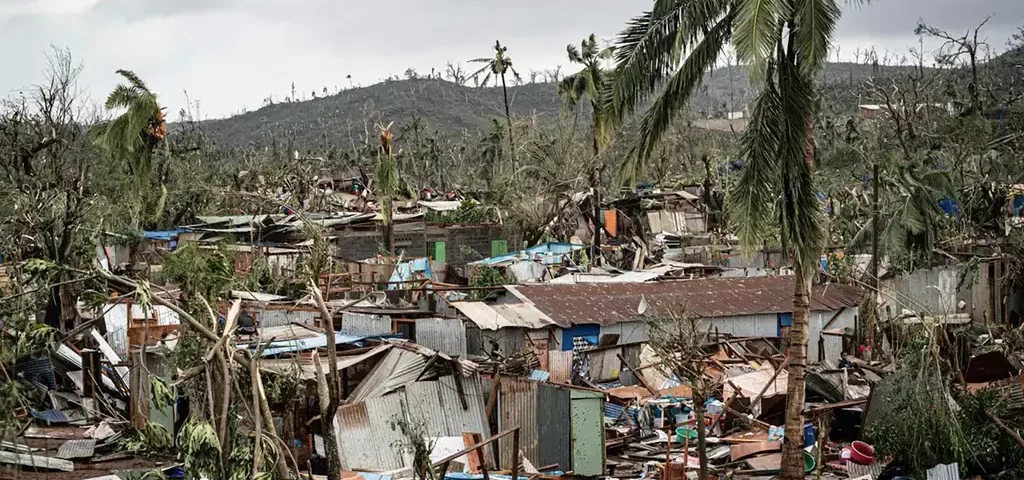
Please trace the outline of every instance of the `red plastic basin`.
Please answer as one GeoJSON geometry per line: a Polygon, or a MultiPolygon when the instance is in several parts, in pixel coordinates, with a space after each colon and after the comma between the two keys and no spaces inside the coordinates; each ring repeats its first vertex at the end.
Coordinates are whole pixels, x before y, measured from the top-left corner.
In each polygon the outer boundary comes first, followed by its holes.
{"type": "Polygon", "coordinates": [[[851,444],[850,453],[850,460],[857,464],[866,465],[870,465],[876,462],[874,455],[874,448],[870,445],[861,441],[855,441],[851,444]]]}

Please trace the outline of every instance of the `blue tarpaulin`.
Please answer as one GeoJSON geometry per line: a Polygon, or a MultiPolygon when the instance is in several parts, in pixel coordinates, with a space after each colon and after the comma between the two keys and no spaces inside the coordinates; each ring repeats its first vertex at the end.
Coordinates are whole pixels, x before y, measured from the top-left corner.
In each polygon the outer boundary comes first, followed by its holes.
{"type": "Polygon", "coordinates": [[[960,212],[960,208],[958,202],[951,198],[943,198],[938,202],[938,206],[948,215],[952,216],[959,217],[960,212]]]}
{"type": "Polygon", "coordinates": [[[576,251],[587,248],[587,245],[556,242],[550,242],[531,247],[522,250],[488,258],[470,263],[469,265],[484,265],[491,266],[522,259],[540,260],[544,265],[556,265],[561,263],[564,256],[576,251]]]}
{"type": "Polygon", "coordinates": [[[416,274],[422,274],[424,279],[429,279],[433,277],[428,258],[421,258],[398,264],[389,280],[388,290],[395,290],[402,289],[413,286],[408,284],[416,279],[416,274]]]}

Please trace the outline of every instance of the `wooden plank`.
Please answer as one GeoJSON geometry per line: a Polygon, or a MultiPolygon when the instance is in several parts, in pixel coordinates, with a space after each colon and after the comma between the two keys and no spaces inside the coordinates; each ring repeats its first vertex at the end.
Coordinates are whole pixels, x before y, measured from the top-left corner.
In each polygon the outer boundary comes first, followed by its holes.
{"type": "MultiPolygon", "coordinates": [[[[474,474],[479,474],[481,471],[481,466],[480,457],[476,455],[467,455],[469,473],[474,474]]],[[[482,442],[482,435],[474,432],[462,432],[462,436],[464,445],[474,445],[482,442]]],[[[445,471],[440,473],[446,473],[445,471]]]]}
{"type": "Polygon", "coordinates": [[[782,455],[781,453],[774,453],[770,454],[757,456],[746,460],[747,464],[754,470],[759,471],[779,471],[781,467],[782,455]]]}
{"type": "Polygon", "coordinates": [[[772,452],[781,450],[782,444],[781,442],[757,442],[759,443],[739,444],[731,446],[730,456],[732,461],[736,461],[744,459],[763,452],[772,452]]]}
{"type": "Polygon", "coordinates": [[[42,469],[70,472],[74,471],[74,467],[73,462],[66,460],[48,457],[0,451],[0,463],[2,463],[42,469]]]}

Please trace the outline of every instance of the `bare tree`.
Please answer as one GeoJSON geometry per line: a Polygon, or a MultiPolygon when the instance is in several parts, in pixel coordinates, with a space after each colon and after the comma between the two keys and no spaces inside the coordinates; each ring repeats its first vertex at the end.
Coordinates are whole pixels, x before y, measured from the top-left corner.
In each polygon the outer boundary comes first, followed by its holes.
{"type": "Polygon", "coordinates": [[[468,73],[460,63],[447,62],[444,77],[452,82],[460,85],[464,85],[468,78],[468,73]]]}
{"type": "Polygon", "coordinates": [[[708,480],[708,458],[706,449],[705,402],[721,385],[720,380],[705,373],[707,367],[715,364],[713,358],[718,346],[708,342],[707,328],[699,318],[686,312],[678,313],[671,312],[667,318],[648,317],[647,322],[651,346],[663,361],[660,367],[664,374],[690,386],[692,391],[694,419],[695,423],[694,428],[697,432],[697,447],[700,466],[698,480],[708,480]]]}
{"type": "Polygon", "coordinates": [[[950,67],[965,67],[969,70],[967,113],[980,113],[983,109],[981,97],[980,74],[980,64],[991,48],[985,39],[979,39],[980,30],[992,19],[988,16],[978,26],[968,30],[962,35],[956,35],[920,21],[915,31],[916,34],[930,36],[944,41],[935,57],[938,64],[950,67]]]}
{"type": "MultiPolygon", "coordinates": [[[[74,61],[69,50],[54,48],[49,56],[45,81],[16,96],[0,102],[0,172],[4,177],[0,183],[0,197],[11,211],[20,213],[10,216],[0,227],[0,248],[11,261],[33,258],[40,258],[59,266],[85,267],[92,263],[82,249],[91,243],[90,230],[98,226],[98,218],[92,215],[103,204],[85,187],[93,166],[105,169],[104,159],[96,158],[82,126],[96,120],[95,113],[87,110],[77,82],[83,65],[74,61]]],[[[46,322],[56,328],[70,328],[77,317],[75,306],[77,298],[71,284],[52,288],[46,308],[46,322]]],[[[70,280],[66,269],[57,282],[70,280]]]]}

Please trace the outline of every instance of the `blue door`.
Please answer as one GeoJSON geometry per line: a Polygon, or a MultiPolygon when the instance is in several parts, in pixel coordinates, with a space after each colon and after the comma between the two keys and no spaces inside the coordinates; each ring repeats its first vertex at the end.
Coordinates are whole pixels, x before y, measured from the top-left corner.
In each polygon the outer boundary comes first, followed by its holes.
{"type": "Polygon", "coordinates": [[[575,338],[580,338],[584,340],[592,346],[598,345],[600,333],[600,326],[595,324],[584,324],[582,325],[575,325],[569,328],[563,330],[563,335],[561,349],[563,351],[570,351],[574,349],[575,338]]]}

